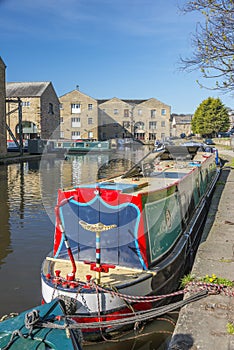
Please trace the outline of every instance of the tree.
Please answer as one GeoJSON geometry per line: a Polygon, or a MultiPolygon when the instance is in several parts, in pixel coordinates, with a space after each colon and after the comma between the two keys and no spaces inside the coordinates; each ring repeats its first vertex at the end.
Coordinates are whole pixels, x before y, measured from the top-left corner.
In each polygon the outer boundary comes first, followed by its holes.
{"type": "Polygon", "coordinates": [[[230,126],[230,122],[229,117],[228,110],[223,104],[219,98],[215,99],[215,98],[210,97],[203,101],[199,106],[195,112],[192,121],[192,131],[197,134],[205,135],[213,137],[217,136],[218,132],[224,132],[228,130],[230,126]]]}
{"type": "MultiPolygon", "coordinates": [[[[209,79],[215,79],[215,83],[208,89],[222,91],[226,93],[234,90],[234,36],[233,32],[234,24],[234,0],[189,0],[185,5],[182,11],[186,13],[194,11],[198,11],[204,16],[205,22],[204,24],[198,23],[195,33],[192,38],[192,45],[194,48],[191,58],[181,58],[182,69],[189,71],[200,69],[203,77],[209,79]]],[[[197,81],[202,87],[204,85],[197,81]]]]}

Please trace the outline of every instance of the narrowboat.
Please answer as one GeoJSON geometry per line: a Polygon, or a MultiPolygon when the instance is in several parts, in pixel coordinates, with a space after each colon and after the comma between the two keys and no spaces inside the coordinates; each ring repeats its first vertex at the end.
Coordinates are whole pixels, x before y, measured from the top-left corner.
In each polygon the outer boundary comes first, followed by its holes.
{"type": "MultiPolygon", "coordinates": [[[[53,250],[44,259],[41,271],[42,301],[48,303],[55,298],[64,297],[72,300],[74,320],[87,324],[84,331],[88,334],[95,330],[88,327],[89,322],[107,321],[126,318],[136,312],[143,312],[162,303],[168,303],[169,299],[162,298],[178,290],[183,275],[189,271],[200,240],[213,190],[220,173],[217,152],[206,152],[201,145],[191,144],[185,146],[167,146],[161,150],[153,150],[121,176],[98,180],[96,183],[83,184],[71,189],[59,189],[55,211],[56,219],[53,250]]],[[[106,328],[102,332],[107,333],[110,329],[106,328]]]]}
{"type": "Polygon", "coordinates": [[[78,139],[76,140],[53,140],[54,148],[58,150],[62,150],[61,149],[65,151],[69,154],[77,154],[82,153],[84,154],[90,152],[96,153],[105,152],[110,152],[112,149],[112,144],[109,140],[105,141],[100,141],[88,139],[78,139]]]}
{"type": "MultiPolygon", "coordinates": [[[[67,320],[65,320],[65,307],[62,300],[53,299],[50,304],[40,305],[32,309],[30,309],[19,314],[14,314],[6,315],[0,323],[0,349],[5,350],[9,349],[14,350],[21,350],[25,349],[29,350],[38,349],[52,349],[57,350],[61,349],[72,350],[82,350],[82,341],[79,332],[69,327],[67,320]]],[[[69,320],[70,326],[72,324],[69,320]]]]}
{"type": "MultiPolygon", "coordinates": [[[[18,145],[12,140],[7,140],[7,152],[20,152],[20,148],[18,143],[18,145]]],[[[28,151],[28,140],[23,140],[23,151],[26,152],[28,151]]]]}

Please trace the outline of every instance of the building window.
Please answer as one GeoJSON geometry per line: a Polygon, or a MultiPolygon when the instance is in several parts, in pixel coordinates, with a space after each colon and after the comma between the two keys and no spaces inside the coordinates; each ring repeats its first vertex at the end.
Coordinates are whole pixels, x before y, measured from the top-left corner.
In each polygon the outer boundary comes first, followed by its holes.
{"type": "Polygon", "coordinates": [[[63,123],[64,121],[63,117],[60,117],[60,123],[63,123]]]}
{"type": "Polygon", "coordinates": [[[151,111],[151,118],[154,118],[156,115],[156,110],[154,109],[152,110],[151,111]]]}
{"type": "Polygon", "coordinates": [[[118,112],[119,114],[118,109],[114,109],[114,114],[118,114],[118,112]]]}
{"type": "Polygon", "coordinates": [[[75,113],[73,114],[77,113],[81,113],[81,105],[79,104],[71,104],[71,112],[72,114],[75,113]]]}
{"type": "Polygon", "coordinates": [[[80,137],[80,131],[72,131],[71,134],[71,138],[74,139],[79,139],[80,137]]]}
{"type": "Polygon", "coordinates": [[[88,110],[92,110],[93,108],[93,104],[88,104],[88,110]]]}
{"type": "Polygon", "coordinates": [[[93,118],[89,117],[88,119],[88,123],[89,125],[93,124],[93,118]]]}
{"type": "Polygon", "coordinates": [[[161,127],[165,127],[165,121],[161,121],[161,127]]]}
{"type": "Polygon", "coordinates": [[[165,138],[165,133],[161,133],[161,140],[164,140],[165,138]]]}
{"type": "Polygon", "coordinates": [[[161,109],[161,115],[166,115],[166,109],[161,109]]]}
{"type": "Polygon", "coordinates": [[[64,131],[60,131],[60,138],[62,138],[63,140],[64,136],[64,131]]]}
{"type": "Polygon", "coordinates": [[[157,134],[155,133],[149,133],[149,139],[150,141],[154,140],[154,142],[157,138],[157,134]]]}
{"type": "Polygon", "coordinates": [[[54,114],[53,105],[52,103],[49,103],[49,107],[48,114],[54,114]]]}
{"type": "Polygon", "coordinates": [[[81,127],[80,118],[74,117],[72,118],[71,119],[71,127],[81,127]]]}
{"type": "Polygon", "coordinates": [[[124,109],[124,117],[129,117],[129,110],[128,109],[124,109]]]}
{"type": "Polygon", "coordinates": [[[21,104],[22,107],[29,107],[30,106],[30,102],[28,101],[22,101],[21,104]]]}
{"type": "Polygon", "coordinates": [[[149,129],[152,129],[150,130],[155,129],[156,129],[157,125],[157,122],[155,121],[150,121],[149,124],[149,129]]]}
{"type": "Polygon", "coordinates": [[[138,111],[138,115],[142,115],[142,109],[139,109],[138,111]]]}
{"type": "Polygon", "coordinates": [[[59,105],[59,109],[62,110],[63,108],[63,103],[60,103],[59,105]]]}

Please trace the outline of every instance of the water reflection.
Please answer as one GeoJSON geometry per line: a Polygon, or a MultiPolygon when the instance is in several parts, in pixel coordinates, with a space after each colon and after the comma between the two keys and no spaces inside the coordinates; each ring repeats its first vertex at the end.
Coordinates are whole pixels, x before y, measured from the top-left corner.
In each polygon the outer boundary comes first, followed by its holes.
{"type": "MultiPolygon", "coordinates": [[[[40,270],[43,259],[52,248],[54,229],[54,207],[56,203],[58,188],[68,188],[86,182],[92,182],[104,177],[115,175],[119,172],[125,170],[140,159],[149,151],[145,148],[135,149],[125,149],[121,152],[114,152],[110,154],[93,155],[71,156],[66,160],[49,157],[43,157],[41,162],[32,162],[0,166],[0,237],[1,241],[0,250],[0,278],[1,282],[0,295],[0,317],[11,312],[20,312],[39,305],[41,300],[40,270]]],[[[130,338],[120,342],[105,343],[98,345],[86,345],[85,349],[111,349],[130,349],[134,350],[159,349],[166,349],[166,343],[174,327],[173,321],[160,320],[147,324],[144,329],[144,334],[140,333],[137,339],[133,333],[130,338]]]]}
{"type": "Polygon", "coordinates": [[[0,219],[0,243],[1,241],[0,250],[0,267],[4,262],[5,257],[13,250],[10,247],[11,240],[10,239],[9,217],[8,193],[7,185],[8,181],[7,166],[3,166],[1,167],[0,168],[0,219]]]}
{"type": "MultiPolygon", "coordinates": [[[[53,226],[45,212],[41,199],[38,172],[33,165],[33,171],[29,162],[0,167],[0,178],[1,198],[0,202],[1,228],[1,242],[0,255],[1,259],[0,272],[1,285],[0,294],[0,314],[22,311],[35,305],[40,304],[41,297],[40,288],[40,265],[42,261],[42,256],[48,252],[48,248],[52,243],[52,238],[53,226]]],[[[39,169],[39,163],[36,168],[39,169]]]]}
{"type": "Polygon", "coordinates": [[[156,320],[143,324],[137,325],[140,327],[134,332],[128,332],[125,336],[121,336],[121,339],[117,339],[110,342],[106,342],[104,341],[98,344],[94,344],[84,345],[84,350],[119,350],[121,347],[121,350],[167,350],[171,336],[173,332],[178,314],[175,312],[167,315],[163,317],[160,317],[156,320]]]}

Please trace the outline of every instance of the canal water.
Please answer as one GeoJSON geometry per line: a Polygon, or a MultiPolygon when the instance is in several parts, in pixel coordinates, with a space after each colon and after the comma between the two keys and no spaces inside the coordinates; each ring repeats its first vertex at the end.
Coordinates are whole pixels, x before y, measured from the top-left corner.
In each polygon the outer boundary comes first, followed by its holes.
{"type": "MultiPolygon", "coordinates": [[[[0,166],[0,278],[1,282],[0,293],[0,318],[4,315],[13,312],[20,312],[32,308],[41,303],[40,269],[43,259],[52,248],[53,244],[54,222],[54,207],[56,203],[58,188],[67,188],[86,182],[92,182],[104,177],[116,174],[128,169],[146,154],[149,150],[145,147],[125,148],[121,150],[115,150],[109,154],[93,154],[69,156],[65,159],[46,155],[42,157],[41,161],[34,161],[0,166]]],[[[134,334],[130,335],[131,339],[126,341],[95,345],[95,349],[123,349],[140,350],[166,349],[169,338],[174,328],[174,321],[177,315],[173,314],[165,318],[162,318],[147,325],[143,332],[135,339],[134,334]]],[[[94,347],[89,345],[86,349],[91,349],[94,347]]]]}

